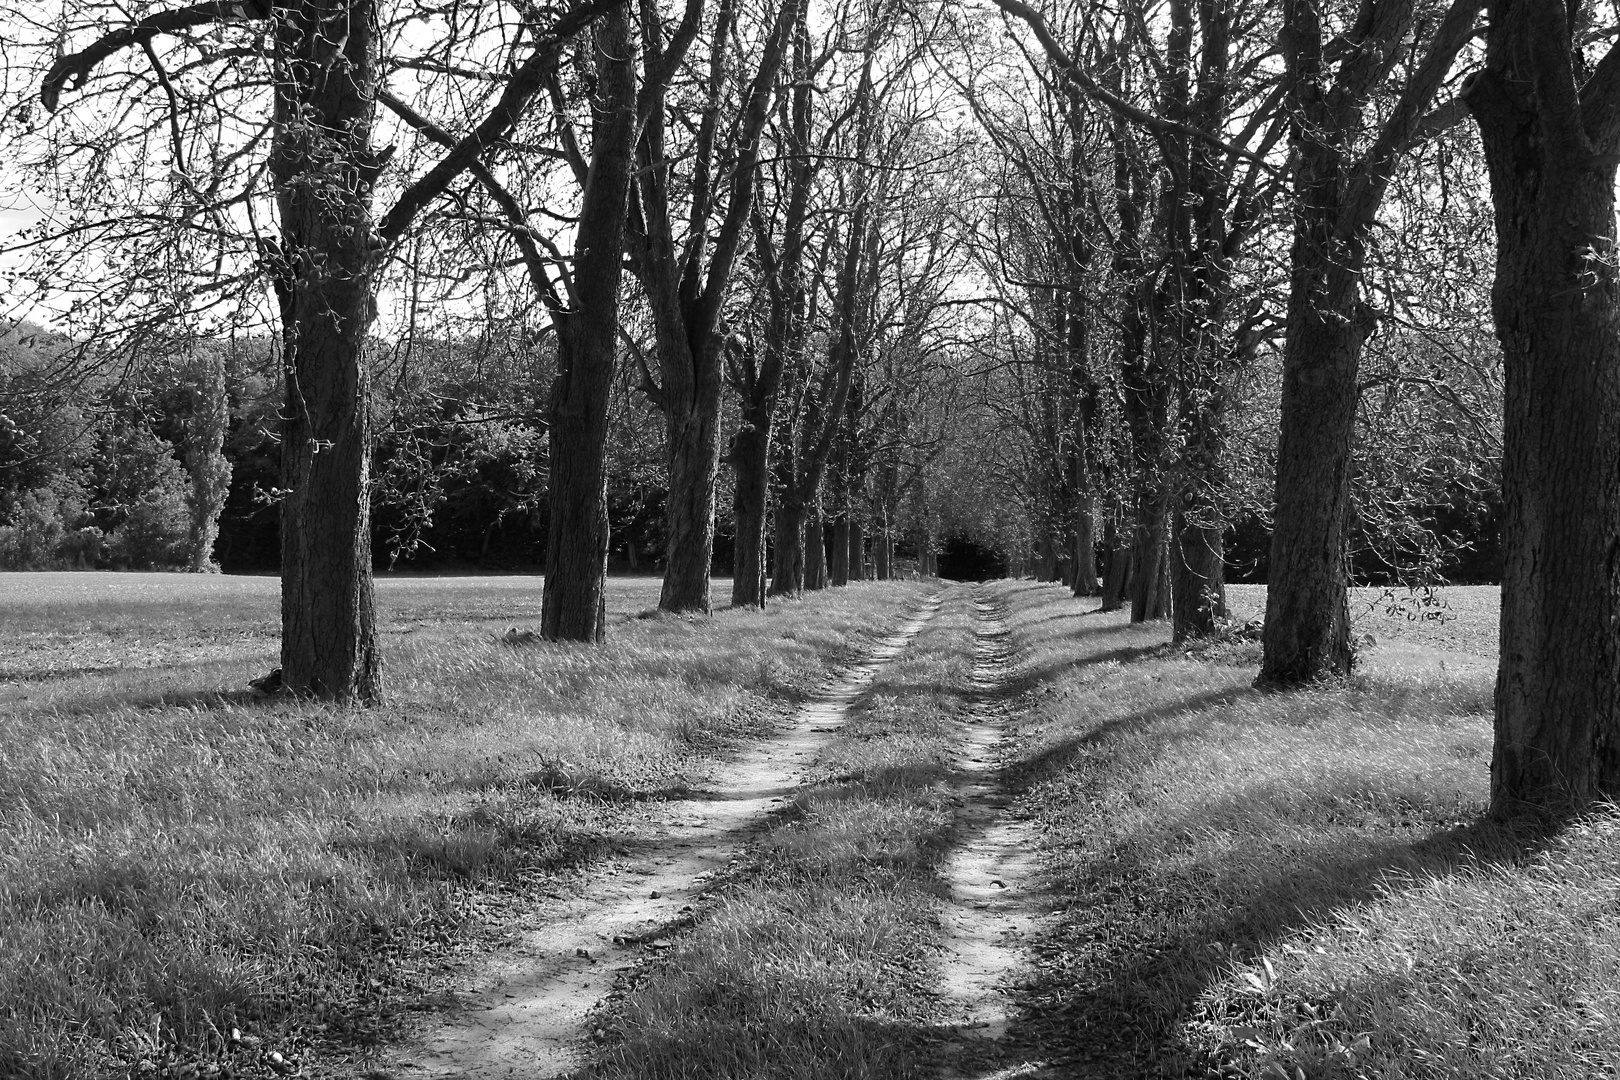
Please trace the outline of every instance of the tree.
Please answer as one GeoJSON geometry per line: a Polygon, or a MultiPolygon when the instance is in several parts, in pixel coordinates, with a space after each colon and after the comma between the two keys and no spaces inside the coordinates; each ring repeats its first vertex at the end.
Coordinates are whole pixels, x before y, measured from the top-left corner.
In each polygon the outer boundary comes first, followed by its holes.
{"type": "Polygon", "coordinates": [[[1620,562],[1615,551],[1620,528],[1620,275],[1615,238],[1616,155],[1620,152],[1620,48],[1611,48],[1590,67],[1580,45],[1595,14],[1584,5],[1538,0],[1492,0],[1487,7],[1486,64],[1467,84],[1463,97],[1478,126],[1489,169],[1497,232],[1497,265],[1492,307],[1506,374],[1503,467],[1506,553],[1492,771],[1492,811],[1505,816],[1524,806],[1563,812],[1620,795],[1620,562]]]}
{"type": "MultiPolygon", "coordinates": [[[[409,185],[380,222],[372,217],[372,192],[394,152],[371,147],[380,80],[379,13],[374,0],[296,0],[240,4],[209,1],[153,14],[101,34],[85,49],[60,57],[45,76],[39,93],[47,109],[55,111],[65,85],[81,86],[103,61],[136,45],[144,51],[167,98],[175,169],[183,169],[186,155],[179,117],[205,111],[208,94],[191,91],[183,100],[151,42],[171,34],[215,63],[235,58],[191,32],[224,23],[271,22],[269,160],[279,233],[258,241],[279,307],[286,385],[282,439],[282,685],[290,691],[341,700],[373,701],[381,694],[371,571],[369,508],[370,426],[366,334],[376,312],[374,279],[381,255],[400,242],[419,214],[510,130],[543,87],[564,42],[610,4],[582,4],[532,35],[531,51],[504,81],[489,110],[442,158],[409,185]],[[333,24],[347,28],[340,36],[325,32],[333,24]]],[[[241,153],[214,146],[215,162],[233,170],[257,145],[251,138],[241,153]]],[[[228,174],[215,167],[207,192],[217,191],[228,174]]],[[[190,201],[206,203],[190,177],[185,175],[190,201]]],[[[252,203],[253,186],[226,204],[252,203]]]]}
{"type": "MultiPolygon", "coordinates": [[[[667,108],[665,86],[650,81],[643,91],[643,126],[639,136],[637,181],[631,204],[632,262],[647,299],[657,341],[658,378],[646,371],[645,390],[665,414],[669,474],[667,566],[659,608],[673,612],[710,610],[710,574],[714,534],[714,488],[720,460],[720,429],[726,333],[724,307],[734,268],[749,234],[761,134],[767,122],[778,72],[789,49],[802,0],[784,0],[767,20],[757,66],[741,87],[741,102],[734,123],[724,125],[722,113],[741,49],[735,0],[722,0],[716,12],[703,100],[695,116],[667,108]],[[672,120],[686,123],[696,133],[691,152],[691,174],[685,186],[677,186],[673,148],[666,145],[672,120]],[[686,212],[677,218],[675,202],[684,187],[686,212]]],[[[649,4],[641,26],[650,64],[663,62],[666,51],[663,27],[649,4]]],[[[684,50],[683,35],[696,33],[702,0],[690,0],[684,22],[666,49],[672,57],[684,50]]]]}
{"type": "Polygon", "coordinates": [[[1283,33],[1292,146],[1291,205],[1294,220],[1283,373],[1276,493],[1261,684],[1299,684],[1328,673],[1350,670],[1344,538],[1360,357],[1375,316],[1361,295],[1367,240],[1399,156],[1458,116],[1456,108],[1428,111],[1455,59],[1472,36],[1480,0],[1454,0],[1436,22],[1413,3],[1363,4],[1333,33],[1318,7],[1307,0],[1284,0],[1283,33]],[[1381,122],[1371,113],[1375,95],[1395,98],[1381,122]]]}
{"type": "Polygon", "coordinates": [[[185,462],[191,483],[187,566],[192,572],[218,572],[213,551],[219,528],[219,519],[229,492],[232,466],[223,453],[230,417],[225,356],[223,349],[206,347],[196,351],[192,364],[190,393],[192,405],[186,428],[185,462]]]}

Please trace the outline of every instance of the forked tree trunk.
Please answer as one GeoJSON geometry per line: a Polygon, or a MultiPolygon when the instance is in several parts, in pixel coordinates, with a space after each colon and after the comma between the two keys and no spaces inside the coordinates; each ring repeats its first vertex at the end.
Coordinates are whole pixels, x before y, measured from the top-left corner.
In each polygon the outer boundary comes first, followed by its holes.
{"type": "Polygon", "coordinates": [[[600,643],[605,637],[605,579],[609,540],[605,461],[608,409],[617,345],[622,260],[626,241],[625,210],[633,174],[636,94],[634,44],[627,12],[622,6],[609,9],[596,32],[600,71],[594,117],[591,166],[582,201],[576,240],[575,284],[579,302],[575,311],[553,314],[558,330],[558,371],[549,403],[550,481],[547,569],[542,603],[541,634],[545,639],[600,643]]]}
{"type": "MultiPolygon", "coordinates": [[[[1426,17],[1418,24],[1433,31],[1412,53],[1423,58],[1408,67],[1398,107],[1388,112],[1375,138],[1366,138],[1367,101],[1376,82],[1367,81],[1359,92],[1325,91],[1338,45],[1330,42],[1322,7],[1308,0],[1282,0],[1282,35],[1291,128],[1293,239],[1284,355],[1274,523],[1259,685],[1292,685],[1350,669],[1344,540],[1352,437],[1358,397],[1357,373],[1363,345],[1375,322],[1360,294],[1367,240],[1401,149],[1422,136],[1421,120],[1461,49],[1473,38],[1479,0],[1454,0],[1437,24],[1426,17]]],[[[1370,41],[1412,15],[1412,8],[1393,4],[1366,21],[1370,41]]]]}
{"type": "Polygon", "coordinates": [[[291,490],[281,508],[282,579],[281,684],[290,691],[343,701],[373,701],[379,694],[369,522],[369,425],[365,336],[374,315],[371,192],[378,168],[369,141],[375,110],[377,13],[371,0],[297,0],[281,8],[275,31],[278,55],[287,61],[288,75],[276,81],[275,132],[271,158],[282,229],[280,286],[286,354],[282,484],[291,490]],[[340,39],[326,32],[332,24],[346,28],[340,39]]]}
{"type": "Polygon", "coordinates": [[[1488,65],[1466,89],[1466,101],[1478,124],[1489,169],[1497,230],[1497,275],[1493,290],[1493,311],[1506,374],[1503,470],[1505,559],[1491,795],[1493,814],[1510,817],[1526,808],[1565,814],[1620,795],[1620,470],[1620,294],[1615,257],[1615,164],[1620,145],[1620,94],[1610,54],[1582,90],[1577,88],[1565,5],[1544,0],[1500,0],[1489,7],[1488,65]]]}

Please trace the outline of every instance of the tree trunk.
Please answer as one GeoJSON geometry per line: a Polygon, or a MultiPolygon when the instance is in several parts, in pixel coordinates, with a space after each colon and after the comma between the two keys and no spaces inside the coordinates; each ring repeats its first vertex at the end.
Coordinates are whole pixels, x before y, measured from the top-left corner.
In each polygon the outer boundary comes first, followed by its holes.
{"type": "Polygon", "coordinates": [[[710,583],[714,534],[714,490],[720,455],[719,424],[722,387],[719,338],[712,338],[693,350],[671,335],[660,335],[659,346],[663,373],[662,398],[665,411],[669,482],[666,507],[667,561],[659,608],[671,612],[711,612],[710,583]],[[668,354],[685,350],[685,357],[671,358],[668,354]]]}
{"type": "Polygon", "coordinates": [[[1131,547],[1114,547],[1109,552],[1108,565],[1101,596],[1101,611],[1120,611],[1125,605],[1125,599],[1130,585],[1132,552],[1131,547]]]}
{"type": "Polygon", "coordinates": [[[1620,144],[1620,88],[1602,81],[1617,57],[1606,56],[1584,89],[1577,90],[1565,5],[1541,0],[1500,0],[1490,6],[1488,66],[1468,86],[1465,99],[1480,128],[1491,182],[1497,229],[1497,274],[1493,290],[1493,314],[1506,365],[1503,478],[1505,561],[1491,793],[1492,813],[1506,818],[1526,808],[1567,814],[1620,795],[1620,482],[1620,287],[1615,260],[1615,163],[1620,144]]]}
{"type": "MultiPolygon", "coordinates": [[[[1351,445],[1357,398],[1357,374],[1367,323],[1354,301],[1333,304],[1316,289],[1296,280],[1291,293],[1285,349],[1274,523],[1263,640],[1264,654],[1260,684],[1297,685],[1328,673],[1348,674],[1350,662],[1344,532],[1348,500],[1351,445]]],[[[1296,279],[1304,257],[1296,240],[1296,279]]]]}
{"type": "Polygon", "coordinates": [[[881,526],[879,531],[874,538],[874,550],[875,576],[876,580],[884,581],[892,579],[892,539],[889,534],[886,526],[881,526]]]}
{"type": "Polygon", "coordinates": [[[1132,561],[1134,579],[1131,594],[1131,622],[1136,623],[1167,617],[1170,613],[1169,566],[1169,540],[1170,514],[1165,493],[1157,482],[1148,478],[1138,492],[1136,524],[1132,561]]]}
{"type": "Polygon", "coordinates": [[[832,532],[832,550],[829,568],[829,583],[834,586],[847,585],[851,579],[851,522],[848,514],[840,514],[834,520],[832,532]]]}
{"type": "Polygon", "coordinates": [[[1058,567],[1059,559],[1058,546],[1054,539],[1051,527],[1047,526],[1040,529],[1039,552],[1035,575],[1037,581],[1052,582],[1058,581],[1060,577],[1058,567]]]}
{"type": "Polygon", "coordinates": [[[769,477],[769,443],[770,413],[759,417],[760,405],[774,411],[774,393],[768,403],[749,402],[749,412],[733,442],[731,457],[734,469],[735,564],[731,603],[735,607],[764,607],[766,592],[766,538],[769,477]]]}
{"type": "Polygon", "coordinates": [[[812,513],[805,527],[805,589],[810,590],[822,590],[829,586],[829,578],[826,555],[826,531],[824,517],[818,511],[812,513]]]}
{"type": "Polygon", "coordinates": [[[803,504],[785,494],[777,506],[775,516],[775,533],[771,595],[798,597],[806,589],[807,577],[806,509],[803,504]]]}
{"type": "Polygon", "coordinates": [[[1173,640],[1178,641],[1213,634],[1217,620],[1226,616],[1224,584],[1224,530],[1221,526],[1189,520],[1182,512],[1176,514],[1173,583],[1173,640]]]}
{"type": "Polygon", "coordinates": [[[378,165],[369,143],[375,110],[377,13],[372,0],[299,0],[284,7],[275,28],[278,55],[286,58],[288,75],[276,81],[276,125],[271,160],[281,221],[281,286],[286,358],[286,398],[283,429],[283,484],[291,490],[281,509],[282,575],[282,685],[289,690],[342,701],[374,701],[379,695],[369,524],[369,421],[364,339],[374,314],[371,191],[378,165]],[[341,38],[326,32],[332,24],[346,28],[341,38]]]}
{"type": "Polygon", "coordinates": [[[635,90],[634,40],[626,9],[617,6],[604,15],[597,32],[600,76],[594,114],[591,165],[583,196],[576,240],[575,284],[579,303],[573,312],[553,314],[558,330],[558,369],[549,404],[550,488],[547,559],[540,632],[545,639],[600,643],[605,638],[605,584],[609,534],[606,495],[605,451],[609,400],[616,355],[622,263],[626,241],[625,210],[634,170],[635,90]]]}
{"type": "Polygon", "coordinates": [[[848,531],[849,555],[849,580],[854,581],[867,580],[869,576],[867,568],[866,547],[866,535],[863,523],[852,515],[849,520],[848,531]]]}
{"type": "Polygon", "coordinates": [[[1097,572],[1096,551],[1095,520],[1088,500],[1082,500],[1077,509],[1074,534],[1073,557],[1074,572],[1072,592],[1075,597],[1086,597],[1099,595],[1100,591],[1097,572]]]}

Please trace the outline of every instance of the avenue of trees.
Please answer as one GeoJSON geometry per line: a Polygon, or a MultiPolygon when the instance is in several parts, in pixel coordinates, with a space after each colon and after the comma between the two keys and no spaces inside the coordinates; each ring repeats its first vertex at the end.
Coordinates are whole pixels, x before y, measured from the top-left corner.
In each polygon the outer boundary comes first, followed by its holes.
{"type": "Polygon", "coordinates": [[[1223,587],[1235,577],[1268,582],[1260,685],[1282,689],[1351,670],[1350,582],[1500,579],[1504,602],[1492,805],[1563,810],[1620,794],[1620,291],[1614,220],[1620,85],[1615,28],[1596,4],[1542,0],[1135,0],[1109,7],[1069,0],[702,0],[461,5],[422,0],[165,0],[118,11],[73,0],[30,0],[4,53],[8,181],[47,213],[3,243],[8,329],[0,344],[0,560],[9,566],[279,565],[283,595],[282,680],[288,691],[367,703],[385,694],[371,610],[373,565],[546,565],[543,638],[601,643],[608,562],[663,573],[662,609],[709,614],[715,567],[730,572],[733,606],[935,566],[948,537],[1000,550],[1012,567],[1170,626],[1177,641],[1228,632],[1223,587]]]}

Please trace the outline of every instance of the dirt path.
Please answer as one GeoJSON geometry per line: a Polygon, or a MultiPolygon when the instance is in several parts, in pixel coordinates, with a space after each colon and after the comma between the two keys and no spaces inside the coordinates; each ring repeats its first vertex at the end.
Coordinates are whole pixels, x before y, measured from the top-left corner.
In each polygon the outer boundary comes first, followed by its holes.
{"type": "Polygon", "coordinates": [[[661,948],[660,933],[695,905],[711,878],[728,867],[768,812],[792,795],[801,773],[881,667],[897,656],[939,608],[940,595],[928,599],[913,617],[797,714],[790,727],[717,770],[709,790],[666,804],[666,818],[647,836],[647,853],[601,867],[580,896],[543,900],[522,915],[519,945],[495,955],[465,985],[454,1009],[393,1054],[385,1074],[403,1079],[438,1078],[558,1077],[582,1065],[591,1034],[583,1029],[588,1015],[622,975],[642,960],[644,948],[661,948]]]}
{"type": "MultiPolygon", "coordinates": [[[[953,1013],[950,1018],[980,1052],[991,1049],[984,1044],[1002,1041],[1007,1032],[1013,982],[1025,962],[1020,945],[1032,938],[1040,918],[1031,892],[1035,875],[1034,842],[1027,822],[1007,815],[1012,796],[1001,785],[999,756],[1011,658],[1008,633],[998,610],[982,591],[974,598],[977,621],[973,704],[958,765],[962,776],[957,795],[963,800],[958,819],[963,840],[944,869],[953,902],[945,918],[946,951],[942,964],[942,995],[953,1013]]],[[[1030,1075],[1038,1068],[1030,1064],[1018,1064],[990,1072],[953,1070],[948,1076],[1008,1077],[1030,1075]]],[[[967,1059],[977,1061],[983,1053],[971,1053],[967,1059]]]]}

